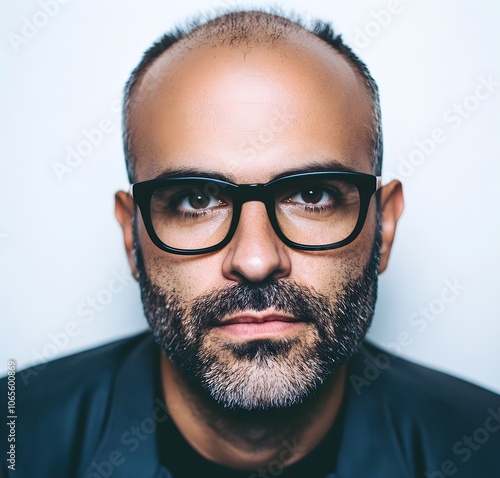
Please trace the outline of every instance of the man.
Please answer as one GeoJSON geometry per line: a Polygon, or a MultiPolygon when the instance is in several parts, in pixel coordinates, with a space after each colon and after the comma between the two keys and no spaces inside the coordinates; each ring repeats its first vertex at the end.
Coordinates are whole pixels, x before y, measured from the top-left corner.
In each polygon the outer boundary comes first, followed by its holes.
{"type": "Polygon", "coordinates": [[[386,269],[403,201],[400,182],[381,183],[382,138],[377,87],[366,68],[327,24],[319,23],[309,30],[297,22],[275,14],[254,11],[235,12],[167,34],[148,50],[126,85],[124,107],[124,145],[132,191],[116,193],[116,215],[121,226],[131,270],[140,285],[144,310],[155,340],[148,333],[51,363],[25,387],[17,388],[16,471],[4,464],[4,476],[153,477],[443,477],[494,477],[500,474],[500,398],[488,391],[386,354],[363,340],[371,322],[376,299],[378,274],[386,269]]]}

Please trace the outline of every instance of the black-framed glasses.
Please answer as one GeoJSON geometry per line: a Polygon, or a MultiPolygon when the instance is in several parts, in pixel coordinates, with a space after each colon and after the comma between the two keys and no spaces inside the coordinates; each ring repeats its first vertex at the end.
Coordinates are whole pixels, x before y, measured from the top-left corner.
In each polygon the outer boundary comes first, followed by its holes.
{"type": "Polygon", "coordinates": [[[359,235],[365,222],[371,197],[381,186],[381,177],[357,172],[310,172],[281,177],[265,184],[236,184],[211,178],[189,177],[159,178],[136,183],[131,186],[131,194],[139,208],[147,231],[153,243],[162,250],[175,254],[192,255],[212,252],[222,248],[230,242],[237,228],[243,203],[250,201],[260,201],[264,203],[271,224],[277,236],[287,245],[296,249],[310,251],[335,249],[347,245],[359,235]]]}

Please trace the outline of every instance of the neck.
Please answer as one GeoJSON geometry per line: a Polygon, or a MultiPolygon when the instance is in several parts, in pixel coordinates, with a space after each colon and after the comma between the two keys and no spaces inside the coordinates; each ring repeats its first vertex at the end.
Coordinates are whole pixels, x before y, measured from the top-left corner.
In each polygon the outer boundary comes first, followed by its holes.
{"type": "Polygon", "coordinates": [[[284,409],[247,411],[227,409],[216,402],[203,391],[187,381],[162,352],[161,367],[163,390],[170,416],[188,443],[203,457],[220,465],[231,468],[244,470],[257,469],[277,458],[285,466],[293,464],[310,453],[326,434],[334,422],[339,410],[344,392],[345,372],[345,365],[324,382],[316,393],[301,403],[284,409]]]}

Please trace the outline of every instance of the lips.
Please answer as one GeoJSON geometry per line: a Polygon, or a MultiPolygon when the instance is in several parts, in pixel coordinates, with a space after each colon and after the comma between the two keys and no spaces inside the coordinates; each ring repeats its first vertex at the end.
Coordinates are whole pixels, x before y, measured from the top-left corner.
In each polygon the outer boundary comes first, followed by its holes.
{"type": "Polygon", "coordinates": [[[216,329],[236,339],[255,339],[282,335],[290,333],[297,333],[302,325],[304,325],[304,321],[300,320],[293,316],[278,312],[272,311],[258,312],[248,311],[226,317],[221,321],[216,329]]]}
{"type": "Polygon", "coordinates": [[[277,321],[282,322],[299,322],[300,320],[293,316],[275,312],[270,313],[268,312],[259,313],[257,312],[245,312],[239,314],[233,315],[223,319],[219,325],[222,326],[233,324],[248,324],[255,323],[257,324],[267,322],[273,322],[277,321]]]}

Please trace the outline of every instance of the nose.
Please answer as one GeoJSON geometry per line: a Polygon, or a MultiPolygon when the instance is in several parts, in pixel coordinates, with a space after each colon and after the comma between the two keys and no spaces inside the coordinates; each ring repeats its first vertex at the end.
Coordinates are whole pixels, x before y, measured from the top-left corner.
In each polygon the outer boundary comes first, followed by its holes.
{"type": "Polygon", "coordinates": [[[289,275],[291,266],[287,248],[277,236],[269,220],[266,209],[263,203],[258,201],[250,201],[243,204],[237,230],[231,241],[225,249],[227,253],[223,263],[223,275],[230,280],[241,282],[261,282],[271,278],[281,278],[289,275]]]}

